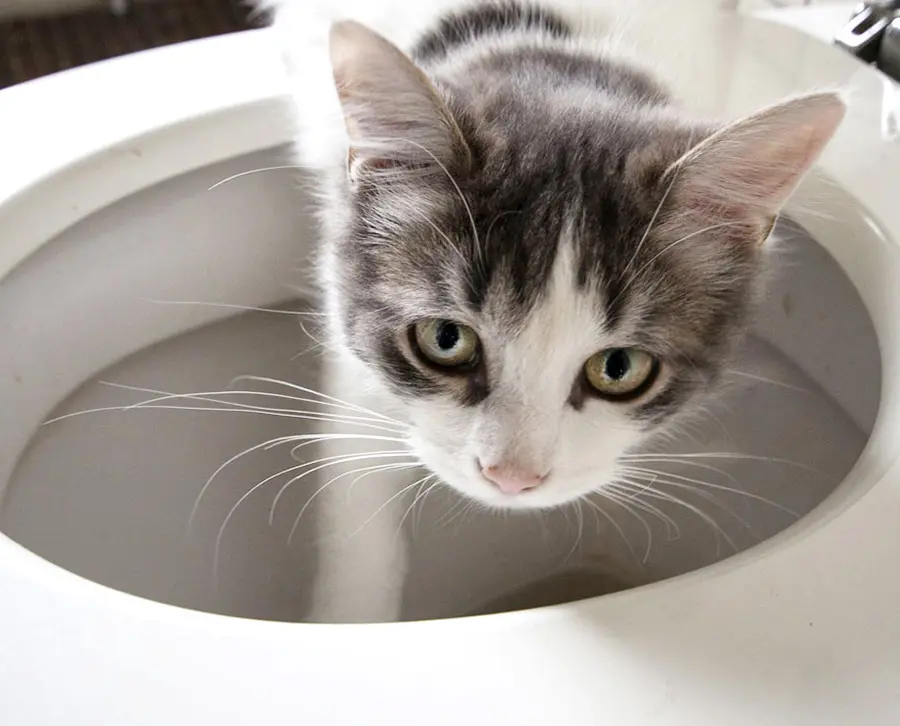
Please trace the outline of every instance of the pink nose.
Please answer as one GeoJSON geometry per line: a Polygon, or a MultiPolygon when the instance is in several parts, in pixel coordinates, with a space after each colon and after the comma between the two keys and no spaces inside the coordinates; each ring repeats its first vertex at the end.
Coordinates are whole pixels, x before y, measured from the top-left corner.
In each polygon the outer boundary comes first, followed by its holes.
{"type": "Polygon", "coordinates": [[[546,477],[504,466],[481,467],[483,475],[503,492],[507,494],[518,494],[526,490],[534,488],[540,485],[546,477]]]}

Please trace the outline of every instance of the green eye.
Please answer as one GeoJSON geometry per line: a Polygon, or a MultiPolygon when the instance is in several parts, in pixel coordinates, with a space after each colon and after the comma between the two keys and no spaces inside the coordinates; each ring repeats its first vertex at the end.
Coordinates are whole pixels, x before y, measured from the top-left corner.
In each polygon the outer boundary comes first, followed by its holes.
{"type": "Polygon", "coordinates": [[[477,359],[479,347],[479,338],[472,328],[449,320],[437,319],[429,319],[416,324],[414,328],[415,343],[422,355],[429,361],[436,365],[447,368],[459,368],[473,364],[477,359]]]}
{"type": "Polygon", "coordinates": [[[587,381],[598,394],[605,398],[613,400],[630,400],[643,394],[653,383],[659,370],[659,362],[651,355],[638,349],[624,348],[612,348],[600,352],[591,357],[585,364],[584,370],[587,381]]]}

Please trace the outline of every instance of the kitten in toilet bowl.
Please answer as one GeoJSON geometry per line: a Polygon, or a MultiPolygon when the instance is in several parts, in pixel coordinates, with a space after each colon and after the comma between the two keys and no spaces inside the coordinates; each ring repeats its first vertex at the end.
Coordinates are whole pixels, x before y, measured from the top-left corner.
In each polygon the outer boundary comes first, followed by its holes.
{"type": "Polygon", "coordinates": [[[295,101],[297,163],[317,172],[322,243],[319,269],[329,325],[328,392],[353,405],[369,435],[343,439],[345,422],[326,423],[333,469],[318,499],[319,568],[309,620],[345,622],[399,619],[406,553],[399,531],[405,508],[397,505],[402,492],[419,483],[448,485],[486,508],[525,510],[563,506],[605,487],[621,487],[641,451],[701,406],[716,391],[728,357],[744,333],[760,287],[769,236],[777,214],[841,123],[846,107],[834,92],[793,98],[728,124],[696,119],[679,111],[660,82],[617,50],[616,35],[573,0],[538,2],[385,2],[285,0],[272,6],[295,101]]]}

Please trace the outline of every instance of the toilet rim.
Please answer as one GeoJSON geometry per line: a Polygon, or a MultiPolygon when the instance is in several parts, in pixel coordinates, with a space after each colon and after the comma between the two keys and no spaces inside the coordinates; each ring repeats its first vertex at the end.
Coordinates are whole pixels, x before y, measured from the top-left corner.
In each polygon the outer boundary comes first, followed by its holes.
{"type": "MultiPolygon", "coordinates": [[[[78,68],[14,87],[0,94],[0,115],[12,129],[0,141],[0,155],[9,173],[0,176],[0,225],[13,232],[0,247],[0,280],[56,234],[101,208],[165,179],[233,157],[289,143],[292,131],[286,101],[286,79],[277,56],[270,51],[266,29],[206,39],[148,51],[82,68],[78,68]],[[80,107],[70,111],[85,117],[70,119],[74,133],[54,137],[51,143],[36,142],[33,119],[46,117],[59,97],[83,99],[80,107]],[[111,113],[96,118],[90,111],[112,89],[131,96],[111,113]],[[162,161],[149,168],[140,162],[146,150],[162,161]],[[49,206],[40,199],[51,193],[68,201],[49,206]],[[177,72],[179,82],[167,82],[160,72],[177,72]],[[228,134],[215,134],[222,123],[227,122],[228,134]],[[137,96],[127,89],[145,87],[137,96]],[[85,190],[85,177],[94,183],[85,190]]],[[[872,440],[846,480],[860,479],[860,469],[866,470],[890,408],[884,392],[872,440]]],[[[818,240],[830,233],[820,217],[797,215],[818,240]]],[[[857,495],[885,473],[891,462],[883,461],[875,471],[865,473],[857,495]]],[[[814,512],[804,518],[804,527],[827,520],[826,512],[814,512]]],[[[821,165],[839,185],[842,167],[829,168],[827,155],[821,165]]],[[[743,555],[711,567],[714,571],[739,565],[743,555]]],[[[870,217],[862,219],[885,238],[884,227],[870,217]]],[[[768,542],[751,550],[752,559],[770,547],[768,542]]],[[[854,123],[852,108],[846,125],[854,123]]],[[[876,325],[882,347],[882,329],[876,325]]],[[[792,526],[787,537],[797,534],[792,526]]]]}
{"type": "MultiPolygon", "coordinates": [[[[0,227],[5,231],[0,253],[0,279],[61,230],[109,203],[174,175],[230,157],[287,142],[290,130],[283,104],[285,78],[265,30],[205,40],[147,52],[29,83],[0,93],[0,118],[9,130],[0,135],[4,173],[0,178],[0,227]],[[79,101],[66,111],[70,132],[46,138],[61,98],[79,101]],[[90,109],[103,107],[112,88],[120,102],[103,116],[94,116],[90,109]],[[152,146],[160,164],[143,165],[139,151],[152,146]],[[229,134],[215,134],[226,122],[229,134]]],[[[634,591],[539,610],[450,621],[357,626],[346,626],[362,646],[419,652],[422,634],[451,651],[457,628],[505,637],[512,629],[539,627],[568,641],[572,621],[598,619],[622,633],[648,638],[672,630],[661,623],[659,603],[665,595],[667,614],[689,629],[742,643],[764,625],[795,630],[787,614],[827,619],[836,628],[847,622],[838,609],[847,596],[829,599],[829,588],[814,580],[793,588],[796,572],[820,572],[819,557],[831,558],[831,565],[849,587],[855,584],[894,607],[900,599],[900,585],[859,572],[857,557],[864,557],[874,570],[888,571],[893,562],[882,543],[869,541],[881,532],[900,545],[900,532],[893,524],[900,516],[900,469],[893,440],[900,429],[898,381],[884,375],[881,406],[871,440],[841,489],[801,522],[778,537],[717,565],[634,591]],[[792,594],[794,601],[773,619],[772,597],[792,594]],[[701,602],[730,605],[730,612],[695,612],[701,602]],[[410,639],[385,641],[386,632],[397,633],[410,631],[410,639]],[[741,601],[740,592],[757,592],[750,602],[741,601]],[[739,622],[745,632],[730,633],[739,622]]],[[[846,59],[846,75],[858,89],[846,123],[823,159],[822,168],[845,194],[844,203],[865,198],[865,211],[842,209],[849,216],[838,232],[815,215],[800,219],[819,241],[826,242],[859,289],[876,326],[885,371],[897,370],[900,326],[890,311],[900,309],[900,290],[887,284],[870,284],[878,273],[900,278],[900,263],[893,240],[900,239],[900,208],[889,188],[900,185],[900,148],[879,140],[882,77],[846,59]],[[855,227],[883,240],[861,254],[832,238],[855,227]],[[872,149],[858,142],[875,137],[872,149]]],[[[201,629],[251,634],[279,648],[295,637],[309,651],[334,649],[339,628],[253,621],[195,612],[144,600],[92,583],[42,560],[0,534],[0,576],[31,590],[27,597],[58,598],[63,594],[98,612],[201,629]]],[[[900,642],[900,627],[886,605],[869,613],[868,633],[878,631],[884,643],[900,642]]],[[[22,615],[0,598],[0,615],[22,615]]],[[[774,641],[767,653],[782,652],[774,641]]],[[[882,647],[882,662],[891,663],[882,647]]]]}

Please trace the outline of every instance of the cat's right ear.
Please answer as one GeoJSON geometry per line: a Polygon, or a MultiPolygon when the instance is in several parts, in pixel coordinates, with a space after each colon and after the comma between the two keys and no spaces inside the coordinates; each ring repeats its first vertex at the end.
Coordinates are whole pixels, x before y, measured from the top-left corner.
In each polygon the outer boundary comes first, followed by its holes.
{"type": "Polygon", "coordinates": [[[332,25],[330,36],[330,55],[334,78],[343,113],[349,140],[348,171],[354,180],[368,170],[381,171],[416,168],[423,169],[446,167],[469,159],[469,149],[461,132],[449,109],[427,77],[411,60],[385,38],[356,22],[342,21],[332,25]]]}

